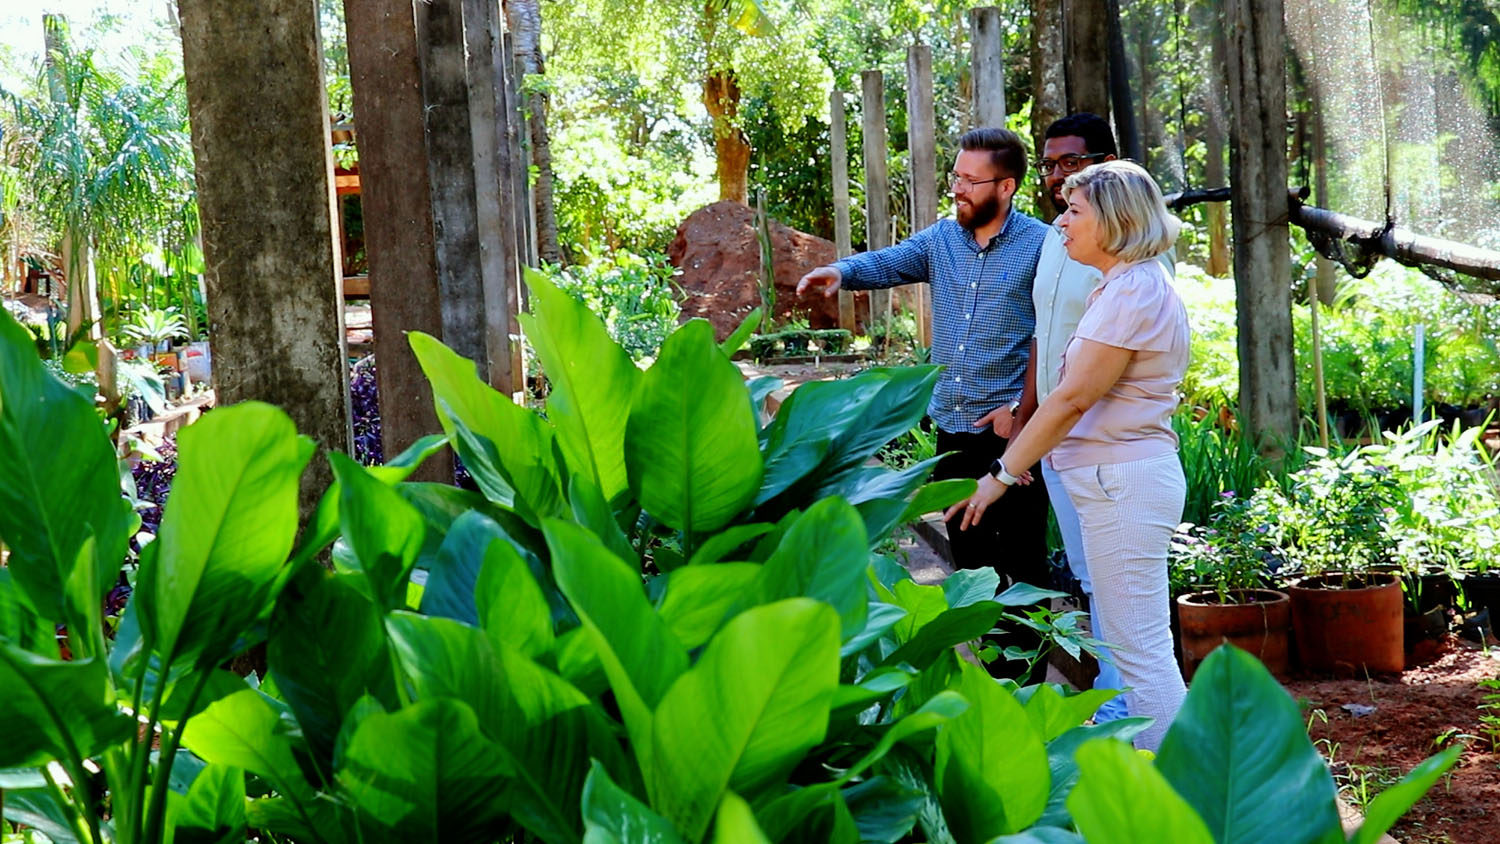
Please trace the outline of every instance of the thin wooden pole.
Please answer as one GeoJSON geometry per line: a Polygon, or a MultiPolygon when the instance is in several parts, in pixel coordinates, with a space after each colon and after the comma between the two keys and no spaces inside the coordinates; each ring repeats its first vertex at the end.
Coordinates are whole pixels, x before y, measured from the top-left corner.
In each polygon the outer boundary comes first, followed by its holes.
{"type": "MultiPolygon", "coordinates": [[[[937,189],[934,103],[931,48],[924,44],[917,44],[908,48],[907,62],[909,171],[911,183],[911,229],[914,234],[937,221],[937,189]]],[[[917,344],[923,347],[931,347],[931,286],[927,284],[911,285],[917,329],[917,344]]]]}
{"type": "MultiPolygon", "coordinates": [[[[830,157],[832,169],[832,181],[836,254],[840,259],[852,253],[852,248],[848,170],[847,130],[843,92],[835,90],[830,94],[830,157]]],[[[838,294],[839,318],[839,328],[853,332],[855,328],[854,296],[852,291],[840,290],[838,294]]]]}
{"type": "MultiPolygon", "coordinates": [[[[890,245],[889,183],[887,153],[887,134],[884,101],[883,74],[876,69],[861,72],[863,116],[863,144],[865,173],[867,250],[874,251],[890,245]]],[[[889,290],[872,290],[870,294],[871,322],[889,327],[891,312],[891,296],[889,290]]]]}

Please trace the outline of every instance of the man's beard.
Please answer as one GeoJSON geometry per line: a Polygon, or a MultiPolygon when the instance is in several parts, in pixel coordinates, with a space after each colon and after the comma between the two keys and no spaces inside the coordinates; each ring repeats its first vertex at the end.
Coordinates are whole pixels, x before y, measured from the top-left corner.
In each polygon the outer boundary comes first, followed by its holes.
{"type": "Polygon", "coordinates": [[[960,203],[957,210],[957,220],[962,227],[971,232],[992,222],[999,216],[1000,204],[998,196],[992,196],[988,199],[979,203],[972,203],[966,207],[960,203]]]}
{"type": "Polygon", "coordinates": [[[1056,214],[1060,215],[1066,211],[1068,206],[1066,201],[1060,195],[1049,192],[1048,197],[1056,214]]]}

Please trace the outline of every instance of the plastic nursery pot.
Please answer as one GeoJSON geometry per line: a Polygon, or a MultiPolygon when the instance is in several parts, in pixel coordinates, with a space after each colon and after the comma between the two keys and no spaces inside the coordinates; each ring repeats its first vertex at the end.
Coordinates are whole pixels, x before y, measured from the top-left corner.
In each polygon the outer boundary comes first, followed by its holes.
{"type": "Polygon", "coordinates": [[[1400,672],[1404,666],[1403,594],[1397,575],[1382,573],[1345,574],[1327,574],[1305,578],[1287,589],[1291,602],[1292,619],[1298,654],[1304,667],[1314,672],[1400,672]]]}
{"type": "Polygon", "coordinates": [[[1488,572],[1479,574],[1466,574],[1463,578],[1461,586],[1470,610],[1488,609],[1490,619],[1500,618],[1500,573],[1488,572]]]}
{"type": "Polygon", "coordinates": [[[1178,597],[1176,603],[1180,624],[1179,637],[1181,662],[1184,678],[1190,680],[1203,659],[1220,644],[1228,642],[1256,656],[1275,677],[1285,678],[1288,674],[1291,623],[1289,595],[1280,591],[1265,589],[1236,589],[1229,593],[1238,604],[1217,604],[1217,592],[1210,591],[1185,594],[1178,597]]]}

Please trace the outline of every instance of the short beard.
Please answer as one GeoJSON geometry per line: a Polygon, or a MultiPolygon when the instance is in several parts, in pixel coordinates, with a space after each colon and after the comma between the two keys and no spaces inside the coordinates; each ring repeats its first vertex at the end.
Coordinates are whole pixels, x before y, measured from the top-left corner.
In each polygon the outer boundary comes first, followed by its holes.
{"type": "Polygon", "coordinates": [[[965,229],[972,232],[991,223],[1000,215],[1000,202],[997,196],[991,196],[987,201],[970,205],[970,210],[966,213],[962,206],[958,207],[957,218],[958,223],[965,229]]]}

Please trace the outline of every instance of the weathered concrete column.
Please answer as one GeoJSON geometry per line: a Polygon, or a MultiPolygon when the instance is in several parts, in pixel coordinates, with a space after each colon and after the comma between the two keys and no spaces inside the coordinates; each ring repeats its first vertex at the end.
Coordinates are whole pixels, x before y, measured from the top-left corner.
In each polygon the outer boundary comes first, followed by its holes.
{"type": "Polygon", "coordinates": [[[1067,81],[1067,112],[1087,111],[1106,118],[1110,114],[1108,59],[1109,31],[1108,19],[1109,5],[1099,0],[1063,0],[1066,55],[1064,64],[1067,81]]]}
{"type": "Polygon", "coordinates": [[[1287,179],[1285,112],[1285,26],[1282,0],[1226,0],[1227,79],[1232,110],[1230,177],[1240,365],[1240,405],[1252,434],[1262,438],[1262,449],[1275,452],[1295,435],[1298,421],[1291,314],[1288,206],[1282,197],[1287,179]]]}
{"type": "MultiPolygon", "coordinates": [[[[852,253],[852,249],[846,120],[843,92],[835,90],[830,94],[830,159],[832,170],[832,189],[836,254],[840,259],[852,253]]],[[[855,328],[854,295],[852,291],[840,290],[838,294],[839,316],[839,327],[852,332],[855,328]]]]}
{"type": "MultiPolygon", "coordinates": [[[[179,0],[187,93],[198,193],[217,397],[224,404],[256,398],[281,406],[322,449],[352,450],[338,242],[335,238],[331,148],[316,5],[305,0],[179,0]]],[[[306,517],[332,476],[326,460],[314,459],[303,479],[301,504],[306,517]]]]}
{"type": "MultiPolygon", "coordinates": [[[[865,173],[866,213],[866,249],[872,251],[890,246],[890,225],[888,201],[889,187],[887,152],[887,134],[883,93],[883,73],[877,70],[861,71],[863,148],[865,173]]],[[[891,296],[889,290],[870,290],[871,324],[887,323],[891,315],[891,296]]]]}
{"type": "MultiPolygon", "coordinates": [[[[924,44],[916,44],[907,49],[908,133],[909,167],[911,190],[911,229],[914,233],[937,222],[937,184],[934,99],[931,48],[924,44]]],[[[931,347],[931,287],[928,283],[908,286],[913,294],[910,298],[914,303],[919,346],[931,347]]]]}
{"type": "Polygon", "coordinates": [[[970,9],[971,45],[971,71],[973,91],[972,125],[976,127],[1005,127],[1006,111],[1004,91],[1004,35],[1002,9],[992,6],[970,9]]]}
{"type": "MultiPolygon", "coordinates": [[[[424,435],[441,432],[428,383],[410,349],[405,332],[417,330],[442,338],[442,321],[435,252],[421,84],[412,0],[344,0],[361,178],[361,196],[369,271],[383,450],[388,459],[424,435]]],[[[418,480],[452,482],[452,454],[446,450],[425,462],[414,477],[418,480]]]]}

